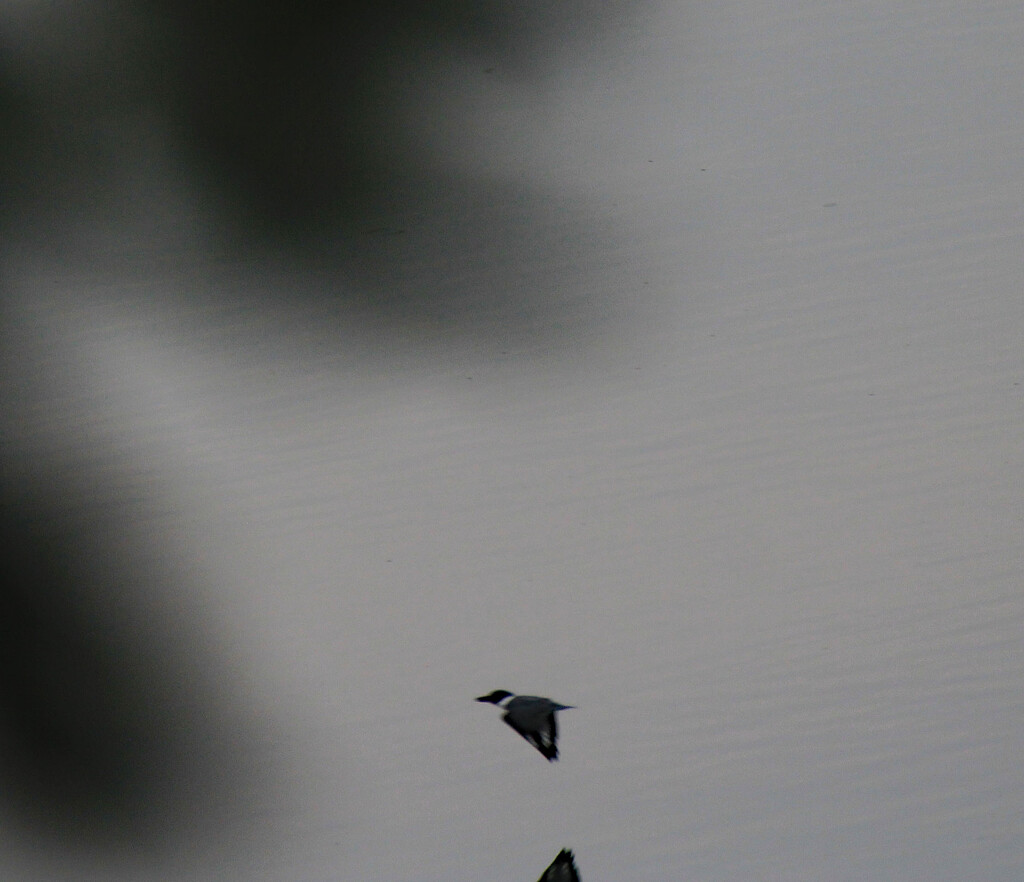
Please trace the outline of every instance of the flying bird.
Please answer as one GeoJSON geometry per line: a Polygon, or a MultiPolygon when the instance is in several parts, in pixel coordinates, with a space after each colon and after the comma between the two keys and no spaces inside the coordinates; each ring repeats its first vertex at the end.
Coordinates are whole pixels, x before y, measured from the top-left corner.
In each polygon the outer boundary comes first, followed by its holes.
{"type": "Polygon", "coordinates": [[[581,882],[574,860],[572,850],[563,849],[548,868],[543,873],[538,882],[581,882]]]}
{"type": "Polygon", "coordinates": [[[534,696],[516,695],[505,690],[496,690],[488,695],[478,697],[477,701],[491,703],[507,711],[502,718],[507,724],[531,744],[550,762],[558,759],[556,712],[574,707],[560,704],[546,698],[534,696]]]}

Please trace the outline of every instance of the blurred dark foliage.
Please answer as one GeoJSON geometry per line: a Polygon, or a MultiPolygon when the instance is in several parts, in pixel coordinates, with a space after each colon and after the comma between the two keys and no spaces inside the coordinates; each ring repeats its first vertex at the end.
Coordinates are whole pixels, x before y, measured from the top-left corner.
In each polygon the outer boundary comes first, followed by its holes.
{"type": "Polygon", "coordinates": [[[162,4],[155,0],[160,11],[173,25],[173,83],[170,116],[176,121],[199,162],[256,224],[313,226],[359,215],[388,189],[389,181],[406,170],[395,167],[389,142],[396,132],[387,74],[397,54],[453,42],[460,45],[486,45],[492,53],[508,54],[528,30],[515,4],[466,2],[303,3],[185,2],[162,4]]]}
{"type": "MultiPolygon", "coordinates": [[[[120,246],[107,243],[93,254],[153,252],[161,240],[147,232],[175,200],[175,193],[146,191],[147,137],[164,139],[178,178],[198,193],[216,226],[186,232],[197,250],[213,249],[219,259],[257,261],[269,254],[284,254],[331,276],[315,298],[367,310],[386,321],[410,316],[472,328],[477,317],[527,331],[566,320],[544,314],[555,301],[550,291],[590,293],[594,276],[607,272],[594,255],[612,253],[605,219],[527,177],[473,174],[417,146],[408,130],[407,81],[437,76],[431,65],[447,58],[479,60],[477,77],[496,69],[505,80],[527,82],[540,94],[549,75],[564,63],[566,46],[606,35],[635,17],[636,0],[541,2],[450,0],[435,3],[379,2],[244,3],[239,0],[112,0],[87,4],[30,2],[33,13],[0,44],[0,228],[12,240],[45,243],[57,263],[79,260],[78,230],[119,229],[120,246]]],[[[569,321],[585,319],[574,303],[569,321]]]]}
{"type": "Polygon", "coordinates": [[[238,223],[255,231],[290,235],[348,221],[355,223],[399,183],[431,172],[419,167],[415,152],[392,150],[401,133],[395,105],[396,69],[415,77],[417,60],[441,57],[448,52],[485,59],[507,76],[541,79],[558,65],[558,46],[593,33],[598,21],[613,21],[635,2],[605,4],[568,0],[563,3],[455,0],[430,3],[395,0],[373,3],[311,1],[305,3],[178,0],[110,0],[100,4],[54,4],[50,12],[38,12],[21,40],[8,38],[0,48],[0,118],[5,134],[0,151],[7,217],[15,204],[54,205],[62,210],[102,198],[103,169],[112,151],[125,148],[108,139],[119,114],[152,113],[172,133],[197,179],[225,201],[238,223]]]}
{"type": "Polygon", "coordinates": [[[137,852],[164,847],[176,836],[210,838],[206,828],[217,810],[237,810],[243,792],[250,797],[254,781],[242,771],[246,752],[254,747],[254,734],[225,708],[216,683],[220,673],[202,624],[171,614],[153,595],[169,594],[174,578],[134,533],[136,506],[116,502],[77,514],[36,494],[15,492],[7,485],[2,495],[2,530],[6,577],[0,600],[0,788],[26,833],[51,839],[64,847],[130,847],[137,852]]]}
{"type": "MultiPolygon", "coordinates": [[[[450,51],[501,66],[503,75],[544,80],[565,41],[587,38],[597,22],[616,22],[634,3],[466,1],[353,3],[219,0],[113,0],[89,3],[41,1],[8,7],[0,21],[0,232],[8,242],[46,243],[57,276],[71,260],[74,219],[121,209],[117,175],[133,154],[131,118],[150,120],[171,142],[186,179],[215,204],[238,253],[259,256],[282,246],[308,263],[310,242],[327,280],[306,297],[352,298],[380,315],[454,312],[487,314],[491,326],[513,324],[559,280],[581,272],[582,220],[542,193],[506,181],[473,179],[391,146],[402,135],[393,92],[395,70],[415,77],[417,60],[450,51]]],[[[137,531],[136,512],[124,499],[103,499],[72,513],[51,489],[11,486],[5,478],[0,493],[7,578],[0,590],[0,790],[18,819],[46,841],[145,844],[200,825],[217,835],[209,814],[216,803],[230,812],[255,779],[238,762],[254,755],[251,731],[222,714],[216,686],[220,664],[196,621],[179,621],[137,598],[178,595],[175,572],[145,550],[160,539],[137,531]]],[[[3,310],[0,346],[9,349],[22,332],[3,310]]],[[[64,389],[36,390],[34,395],[60,402],[64,389]]],[[[7,406],[3,432],[21,433],[7,406]]],[[[160,211],[142,197],[142,216],[160,211]]],[[[32,362],[19,364],[19,375],[33,375],[32,362]]],[[[5,380],[4,403],[16,394],[5,380]]],[[[125,250],[134,247],[128,221],[125,250]]]]}

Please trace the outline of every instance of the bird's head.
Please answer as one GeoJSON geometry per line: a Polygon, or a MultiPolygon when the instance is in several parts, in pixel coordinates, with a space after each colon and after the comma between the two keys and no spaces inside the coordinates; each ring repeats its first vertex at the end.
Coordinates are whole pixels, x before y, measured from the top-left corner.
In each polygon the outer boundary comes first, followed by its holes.
{"type": "Polygon", "coordinates": [[[482,702],[486,702],[498,705],[507,698],[511,697],[513,693],[503,690],[496,690],[491,693],[477,698],[476,701],[482,702]]]}

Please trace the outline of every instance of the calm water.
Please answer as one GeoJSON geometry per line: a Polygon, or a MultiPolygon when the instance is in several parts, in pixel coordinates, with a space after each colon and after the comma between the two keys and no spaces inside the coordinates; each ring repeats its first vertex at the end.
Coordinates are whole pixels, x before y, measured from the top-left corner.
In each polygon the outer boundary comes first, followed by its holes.
{"type": "MultiPolygon", "coordinates": [[[[256,257],[228,263],[176,247],[144,268],[82,271],[25,259],[13,274],[11,340],[40,386],[13,434],[15,471],[37,481],[47,462],[84,476],[61,491],[71,507],[140,505],[120,554],[149,543],[185,578],[129,598],[174,634],[175,650],[211,665],[221,705],[207,735],[244,769],[228,782],[206,781],[214,809],[147,849],[68,846],[15,835],[5,859],[22,878],[231,879],[534,880],[563,846],[574,848],[584,880],[1018,880],[1023,876],[1024,598],[1020,592],[1024,407],[1019,199],[1023,14],[1015,4],[990,3],[968,21],[959,8],[907,3],[720,5],[698,16],[666,12],[611,41],[612,65],[585,58],[559,85],[533,148],[556,187],[551,230],[571,241],[538,248],[525,225],[477,204],[461,244],[500,240],[480,261],[438,256],[438,234],[415,212],[393,221],[404,230],[386,284],[458,278],[446,307],[393,322],[323,306],[315,291],[354,283],[339,271],[256,257]],[[562,714],[561,762],[549,765],[473,697],[496,688],[546,695],[578,708],[562,714]],[[554,279],[541,307],[528,298],[459,312],[480,285],[539,285],[554,279]]],[[[504,148],[471,131],[466,165],[504,148]]]]}

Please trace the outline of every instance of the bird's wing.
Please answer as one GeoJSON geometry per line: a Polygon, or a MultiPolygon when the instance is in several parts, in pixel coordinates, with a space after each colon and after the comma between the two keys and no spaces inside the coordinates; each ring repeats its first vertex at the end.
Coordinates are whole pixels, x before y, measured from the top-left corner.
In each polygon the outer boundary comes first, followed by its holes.
{"type": "Polygon", "coordinates": [[[553,730],[554,716],[552,712],[544,727],[534,731],[517,722],[514,715],[510,712],[503,715],[503,720],[512,728],[539,751],[549,761],[557,760],[558,753],[553,730]]]}
{"type": "Polygon", "coordinates": [[[546,730],[541,730],[540,737],[546,742],[545,747],[541,751],[549,761],[557,760],[558,756],[557,741],[558,733],[555,712],[553,711],[547,715],[547,726],[546,730]]]}
{"type": "Polygon", "coordinates": [[[538,882],[580,882],[572,851],[563,849],[552,863],[546,870],[538,882]]]}

